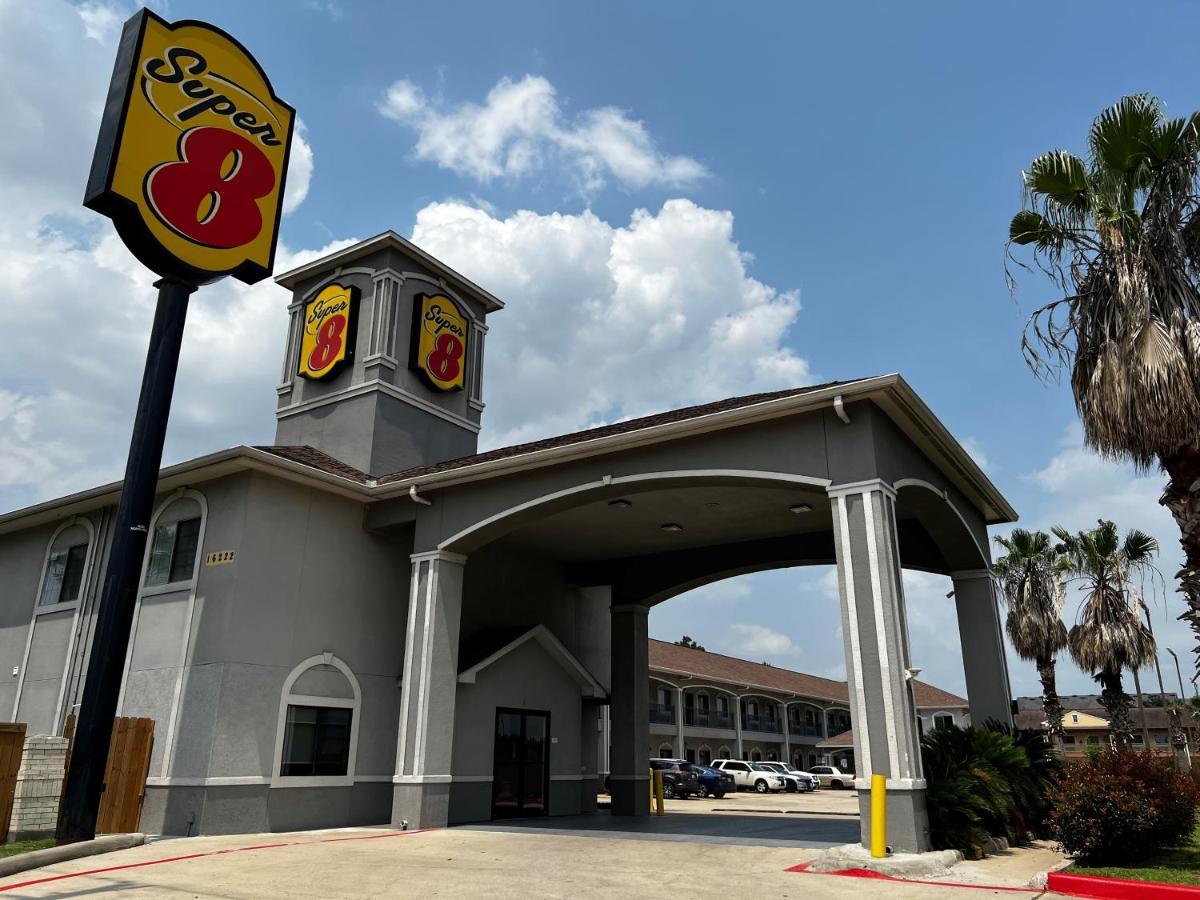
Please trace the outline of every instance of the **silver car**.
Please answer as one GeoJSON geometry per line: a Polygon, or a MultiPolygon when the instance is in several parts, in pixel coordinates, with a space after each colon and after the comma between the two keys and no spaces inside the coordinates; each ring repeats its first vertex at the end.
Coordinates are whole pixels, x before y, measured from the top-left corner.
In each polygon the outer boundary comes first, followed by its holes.
{"type": "Polygon", "coordinates": [[[760,764],[781,775],[784,779],[787,791],[792,792],[806,792],[812,790],[810,784],[807,779],[803,779],[792,773],[786,765],[779,762],[769,761],[760,764]]]}

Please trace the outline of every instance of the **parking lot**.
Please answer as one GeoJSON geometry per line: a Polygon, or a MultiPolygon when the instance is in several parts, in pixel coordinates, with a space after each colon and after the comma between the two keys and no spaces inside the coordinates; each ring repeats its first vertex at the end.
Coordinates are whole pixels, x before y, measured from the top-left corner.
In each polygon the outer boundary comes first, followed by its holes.
{"type": "MultiPolygon", "coordinates": [[[[120,852],[68,862],[0,880],[0,896],[27,898],[87,897],[252,900],[269,897],[312,898],[475,898],[605,898],[650,896],[665,893],[684,898],[783,897],[846,900],[862,896],[864,882],[858,879],[798,873],[789,869],[812,858],[817,851],[786,846],[697,846],[692,840],[660,842],[591,836],[558,835],[534,829],[493,831],[459,828],[399,833],[388,829],[349,829],[331,832],[221,836],[166,840],[120,852]]],[[[875,900],[919,900],[932,894],[951,900],[980,896],[977,889],[873,880],[869,889],[875,900]]],[[[1005,897],[1033,899],[1043,892],[1016,888],[1041,864],[1037,862],[1006,888],[1005,897]]],[[[718,820],[721,816],[664,816],[659,822],[718,820]]],[[[767,823],[767,814],[742,819],[767,823]]],[[[998,884],[995,873],[987,873],[986,883],[998,884]]]]}

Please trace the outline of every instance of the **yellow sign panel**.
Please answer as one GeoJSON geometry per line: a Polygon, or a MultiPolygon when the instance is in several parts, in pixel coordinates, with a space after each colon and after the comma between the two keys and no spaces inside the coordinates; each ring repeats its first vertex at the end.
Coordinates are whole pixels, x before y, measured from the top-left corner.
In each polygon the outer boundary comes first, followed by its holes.
{"type": "Polygon", "coordinates": [[[410,356],[410,367],[417,371],[431,387],[441,391],[459,390],[463,387],[467,358],[469,321],[453,300],[442,294],[429,295],[419,294],[415,297],[413,338],[410,356]]]}
{"type": "Polygon", "coordinates": [[[326,380],[334,377],[346,363],[352,360],[357,331],[358,291],[356,287],[333,284],[323,289],[305,305],[301,338],[298,372],[302,377],[314,380],[326,380]]]}
{"type": "Polygon", "coordinates": [[[170,24],[144,8],[125,24],[84,204],[112,218],[124,242],[143,263],[160,274],[198,285],[230,273],[250,284],[271,274],[294,120],[294,109],[278,98],[256,60],[230,35],[204,22],[186,21],[170,24]]]}

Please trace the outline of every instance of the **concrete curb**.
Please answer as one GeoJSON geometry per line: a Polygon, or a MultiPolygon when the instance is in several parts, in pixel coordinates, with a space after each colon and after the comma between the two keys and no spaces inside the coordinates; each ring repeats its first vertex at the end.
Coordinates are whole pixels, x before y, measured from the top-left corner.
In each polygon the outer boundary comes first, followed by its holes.
{"type": "Polygon", "coordinates": [[[145,835],[141,833],[104,835],[92,840],[52,847],[20,854],[0,860],[0,879],[21,872],[72,860],[142,845],[145,841],[145,835]]]}
{"type": "Polygon", "coordinates": [[[808,865],[808,872],[825,873],[855,869],[872,871],[899,878],[932,877],[946,875],[952,866],[963,860],[963,855],[959,851],[951,850],[934,851],[925,853],[903,853],[880,859],[871,857],[869,851],[859,844],[848,844],[827,850],[817,855],[808,865]]]}

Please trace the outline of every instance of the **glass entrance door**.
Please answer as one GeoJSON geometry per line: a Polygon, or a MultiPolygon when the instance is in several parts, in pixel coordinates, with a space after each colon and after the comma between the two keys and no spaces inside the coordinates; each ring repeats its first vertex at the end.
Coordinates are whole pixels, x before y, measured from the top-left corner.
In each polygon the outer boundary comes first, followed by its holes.
{"type": "Polygon", "coordinates": [[[541,816],[547,813],[549,733],[549,712],[509,709],[497,709],[494,753],[492,817],[498,818],[541,816]]]}

